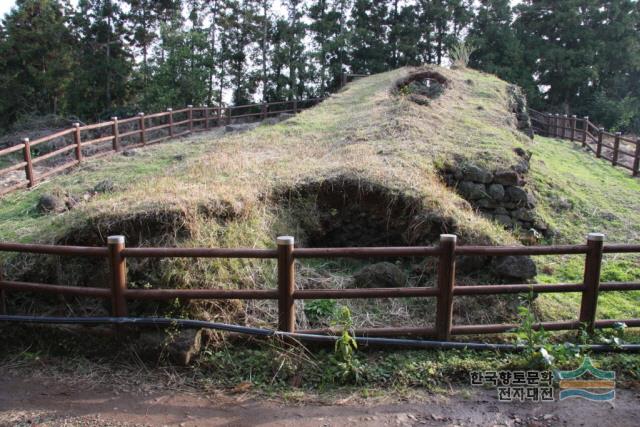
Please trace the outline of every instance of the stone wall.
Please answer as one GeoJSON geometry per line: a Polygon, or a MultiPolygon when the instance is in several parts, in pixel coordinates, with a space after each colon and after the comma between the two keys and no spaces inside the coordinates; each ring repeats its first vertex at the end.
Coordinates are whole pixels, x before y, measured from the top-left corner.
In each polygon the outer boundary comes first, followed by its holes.
{"type": "Polygon", "coordinates": [[[526,175],[529,169],[530,154],[521,149],[515,149],[520,159],[516,164],[510,167],[491,170],[470,163],[446,166],[442,172],[443,178],[450,187],[456,188],[457,192],[474,206],[481,214],[511,230],[520,230],[524,232],[536,232],[545,235],[549,228],[535,216],[536,199],[526,188],[526,175]]]}

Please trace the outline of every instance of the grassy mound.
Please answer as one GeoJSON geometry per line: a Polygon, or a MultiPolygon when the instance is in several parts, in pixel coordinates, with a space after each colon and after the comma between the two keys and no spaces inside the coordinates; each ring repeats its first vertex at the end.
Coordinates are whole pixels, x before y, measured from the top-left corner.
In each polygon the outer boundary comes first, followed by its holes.
{"type": "MultiPolygon", "coordinates": [[[[125,234],[129,245],[165,245],[223,247],[274,247],[275,236],[288,233],[297,237],[299,245],[394,244],[430,244],[439,233],[456,232],[462,244],[516,243],[514,235],[478,214],[471,205],[443,183],[439,173],[447,163],[474,163],[492,170],[518,163],[517,147],[534,153],[530,183],[540,199],[540,213],[558,231],[555,241],[582,241],[584,233],[605,222],[583,214],[594,191],[602,196],[602,209],[623,220],[631,209],[637,213],[637,186],[607,165],[595,165],[601,173],[600,181],[585,170],[592,167],[590,158],[549,140],[532,141],[516,129],[517,119],[511,111],[512,97],[506,83],[492,76],[471,70],[430,68],[446,79],[445,89],[425,106],[396,88],[418,70],[406,68],[358,80],[320,105],[278,125],[261,126],[248,133],[225,135],[208,133],[145,149],[134,156],[90,161],[72,173],[57,177],[29,192],[11,195],[0,201],[0,239],[13,241],[103,244],[109,234],[125,234]],[[35,207],[41,194],[60,194],[82,200],[73,210],[57,215],[39,215],[35,207]],[[636,202],[618,204],[609,198],[602,179],[609,185],[624,181],[625,191],[635,195],[636,202]],[[559,196],[570,198],[579,210],[557,214],[552,201],[559,196]],[[108,177],[116,183],[114,191],[85,197],[96,184],[108,177]],[[366,240],[367,235],[380,237],[375,241],[366,240]],[[563,163],[564,155],[573,163],[563,163]]],[[[275,287],[275,264],[265,260],[196,260],[168,259],[129,262],[131,287],[205,287],[254,288],[275,287]]],[[[62,264],[57,257],[14,258],[8,265],[8,275],[53,283],[106,284],[106,276],[83,260],[62,264]]],[[[353,304],[357,324],[423,324],[432,317],[430,305],[412,299],[353,304]]],[[[212,302],[188,308],[193,315],[258,324],[272,324],[275,318],[275,304],[257,301],[246,304],[212,302]]],[[[344,287],[361,263],[309,261],[300,266],[299,286],[344,287]]],[[[401,266],[409,272],[409,284],[425,286],[433,282],[433,265],[420,259],[401,266]]],[[[472,306],[457,304],[456,315],[465,321],[495,321],[511,314],[475,313],[472,306]]],[[[551,280],[574,272],[564,261],[561,266],[544,272],[543,279],[551,280]]],[[[637,220],[625,231],[636,230],[635,235],[620,233],[620,240],[632,240],[638,232],[637,220]]]]}

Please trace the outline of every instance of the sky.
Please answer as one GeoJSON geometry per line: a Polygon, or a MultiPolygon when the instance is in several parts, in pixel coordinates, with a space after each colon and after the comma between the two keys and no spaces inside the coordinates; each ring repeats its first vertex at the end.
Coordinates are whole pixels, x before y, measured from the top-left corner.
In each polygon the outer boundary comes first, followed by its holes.
{"type": "MultiPolygon", "coordinates": [[[[11,8],[15,3],[15,0],[0,0],[0,18],[4,16],[11,8]]],[[[511,3],[514,4],[520,3],[520,0],[512,0],[511,3]]],[[[75,4],[78,0],[72,0],[71,3],[75,4]]]]}

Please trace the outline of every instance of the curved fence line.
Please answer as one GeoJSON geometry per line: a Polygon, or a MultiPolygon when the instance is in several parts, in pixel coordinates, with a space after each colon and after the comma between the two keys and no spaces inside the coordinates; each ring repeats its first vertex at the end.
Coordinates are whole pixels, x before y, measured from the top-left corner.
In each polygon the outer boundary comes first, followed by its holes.
{"type": "Polygon", "coordinates": [[[146,115],[141,112],[136,116],[124,119],[113,117],[110,121],[82,126],[76,122],[73,127],[30,141],[28,137],[23,139],[21,143],[0,150],[0,180],[4,180],[4,187],[0,189],[0,196],[20,189],[33,187],[47,178],[80,164],[84,159],[96,157],[145,146],[234,123],[266,119],[283,113],[294,114],[318,104],[327,98],[321,97],[302,100],[297,100],[223,107],[197,107],[191,106],[175,111],[170,108],[166,111],[146,115]]]}
{"type": "Polygon", "coordinates": [[[534,133],[544,136],[580,142],[582,146],[592,152],[597,157],[611,162],[612,166],[618,166],[630,170],[633,176],[637,177],[640,173],[640,138],[625,136],[620,132],[612,133],[608,132],[603,128],[599,128],[590,121],[588,116],[579,119],[576,115],[569,116],[557,114],[543,113],[529,108],[530,116],[534,133]]]}

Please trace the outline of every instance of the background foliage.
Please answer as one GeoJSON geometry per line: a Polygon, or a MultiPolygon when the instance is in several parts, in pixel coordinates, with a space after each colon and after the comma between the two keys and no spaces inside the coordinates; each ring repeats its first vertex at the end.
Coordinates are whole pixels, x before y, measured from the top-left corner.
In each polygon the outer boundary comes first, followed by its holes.
{"type": "Polygon", "coordinates": [[[451,50],[465,42],[474,48],[469,65],[523,86],[533,107],[550,111],[586,115],[609,129],[640,132],[640,10],[637,0],[524,0],[513,8],[508,0],[382,0],[80,0],[75,7],[67,0],[19,0],[0,25],[0,127],[6,129],[26,115],[55,114],[89,121],[137,112],[158,110],[171,106],[282,100],[322,95],[337,88],[342,72],[375,73],[407,65],[448,62],[451,50]]]}

